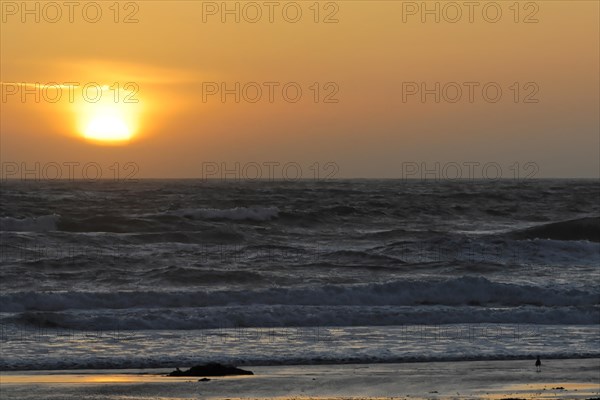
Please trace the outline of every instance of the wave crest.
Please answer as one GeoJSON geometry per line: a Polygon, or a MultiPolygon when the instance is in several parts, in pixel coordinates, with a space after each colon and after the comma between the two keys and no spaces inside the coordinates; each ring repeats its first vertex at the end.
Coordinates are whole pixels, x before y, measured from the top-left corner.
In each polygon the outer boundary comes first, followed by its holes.
{"type": "Polygon", "coordinates": [[[513,236],[519,239],[545,239],[569,241],[573,241],[586,240],[596,242],[600,242],[600,217],[588,217],[583,218],[553,223],[541,225],[514,232],[513,236]]]}

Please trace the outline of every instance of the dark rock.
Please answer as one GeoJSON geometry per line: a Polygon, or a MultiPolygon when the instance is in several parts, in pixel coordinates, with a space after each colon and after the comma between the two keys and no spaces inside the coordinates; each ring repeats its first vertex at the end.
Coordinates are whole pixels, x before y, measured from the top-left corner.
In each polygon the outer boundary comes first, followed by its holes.
{"type": "Polygon", "coordinates": [[[169,374],[169,376],[219,376],[242,375],[254,375],[251,371],[244,370],[233,366],[228,366],[217,363],[209,363],[204,365],[194,366],[186,371],[182,371],[177,368],[177,369],[169,374]]]}

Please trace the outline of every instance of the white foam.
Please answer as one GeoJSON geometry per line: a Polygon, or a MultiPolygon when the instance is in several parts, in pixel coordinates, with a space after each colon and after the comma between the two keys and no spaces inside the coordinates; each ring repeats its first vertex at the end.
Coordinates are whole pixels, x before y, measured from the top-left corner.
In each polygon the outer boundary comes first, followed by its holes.
{"type": "Polygon", "coordinates": [[[188,366],[213,361],[238,365],[265,365],[392,362],[446,360],[532,359],[532,354],[542,355],[542,359],[561,358],[598,357],[599,337],[598,326],[495,324],[425,325],[353,327],[324,327],[259,329],[245,328],[185,331],[145,331],[99,330],[91,325],[82,331],[4,329],[0,370],[119,368],[170,368],[188,366]]]}
{"type": "Polygon", "coordinates": [[[565,324],[597,324],[600,315],[598,291],[579,290],[568,287],[546,287],[493,282],[483,278],[462,277],[454,279],[426,281],[398,281],[380,284],[350,285],[330,285],[317,287],[277,288],[248,290],[89,292],[15,292],[0,295],[0,311],[7,313],[17,313],[17,321],[78,328],[89,323],[101,323],[108,327],[120,325],[130,329],[189,329],[213,327],[223,323],[230,325],[241,321],[246,326],[305,326],[313,324],[330,325],[387,325],[409,322],[415,323],[504,322],[527,322],[565,324]]]}

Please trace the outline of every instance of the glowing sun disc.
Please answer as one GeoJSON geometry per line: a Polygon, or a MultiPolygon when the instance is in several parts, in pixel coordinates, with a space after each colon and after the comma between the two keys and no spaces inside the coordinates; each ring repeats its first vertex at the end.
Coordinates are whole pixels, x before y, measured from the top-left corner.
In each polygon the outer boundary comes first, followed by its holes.
{"type": "Polygon", "coordinates": [[[125,141],[130,139],[134,134],[124,121],[118,117],[112,116],[98,116],[90,121],[84,131],[85,138],[94,140],[111,142],[118,141],[125,141]]]}

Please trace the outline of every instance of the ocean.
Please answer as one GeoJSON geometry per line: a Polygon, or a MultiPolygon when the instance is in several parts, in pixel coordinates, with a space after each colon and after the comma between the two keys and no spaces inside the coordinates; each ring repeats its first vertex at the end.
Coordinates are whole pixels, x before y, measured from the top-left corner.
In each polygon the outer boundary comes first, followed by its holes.
{"type": "Polygon", "coordinates": [[[0,370],[100,368],[169,368],[211,361],[250,365],[272,365],[459,360],[512,359],[535,357],[577,358],[600,357],[600,183],[596,180],[481,180],[459,181],[395,180],[238,181],[171,180],[99,181],[2,181],[0,204],[0,370]]]}

